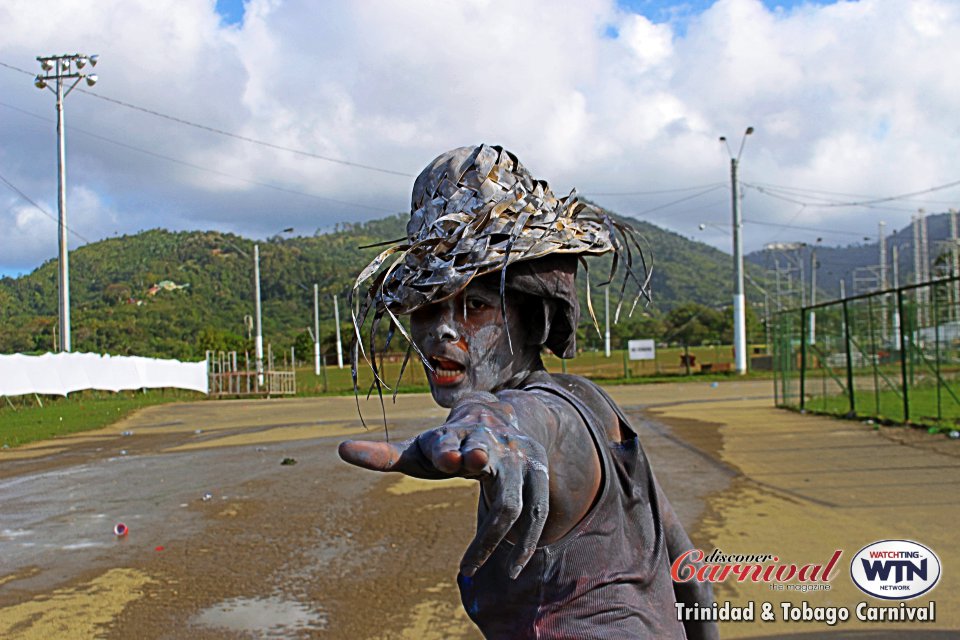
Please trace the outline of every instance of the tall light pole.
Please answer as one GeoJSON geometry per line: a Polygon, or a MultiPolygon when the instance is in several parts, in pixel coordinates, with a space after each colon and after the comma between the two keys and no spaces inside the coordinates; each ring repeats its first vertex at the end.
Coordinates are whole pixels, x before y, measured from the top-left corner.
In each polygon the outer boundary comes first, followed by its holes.
{"type": "Polygon", "coordinates": [[[261,294],[260,279],[259,256],[259,247],[256,243],[254,246],[254,276],[255,298],[255,353],[257,378],[259,387],[264,386],[263,344],[261,314],[261,294]]]}
{"type": "Polygon", "coordinates": [[[747,353],[745,315],[744,273],[742,241],[742,217],[740,207],[738,172],[739,161],[745,144],[746,138],[754,132],[754,128],[750,125],[744,132],[737,155],[733,155],[725,137],[721,136],[720,141],[724,143],[730,156],[733,245],[733,253],[735,276],[733,302],[734,328],[734,352],[736,372],[741,375],[747,372],[747,353]]]}
{"type": "MultiPolygon", "coordinates": [[[[817,278],[817,271],[819,267],[816,256],[816,252],[823,238],[817,238],[815,244],[811,249],[810,263],[811,267],[811,288],[810,305],[815,308],[816,302],[817,278]]],[[[816,312],[812,307],[809,314],[809,344],[816,344],[816,312]]]]}
{"type": "Polygon", "coordinates": [[[336,337],[336,348],[338,368],[343,369],[343,355],[340,325],[338,299],[337,295],[334,295],[333,298],[335,315],[336,337]]]}
{"type": "Polygon", "coordinates": [[[315,375],[320,375],[321,371],[320,352],[319,314],[319,304],[318,283],[313,285],[314,322],[314,353],[315,375]]]}
{"type": "Polygon", "coordinates": [[[609,285],[604,288],[605,318],[604,349],[606,358],[611,357],[611,341],[609,311],[609,285]]]}
{"type": "Polygon", "coordinates": [[[93,86],[97,80],[97,75],[81,73],[88,63],[92,67],[98,63],[98,55],[71,54],[73,55],[37,56],[43,72],[35,77],[35,86],[40,89],[50,89],[56,96],[58,151],[58,207],[59,267],[58,276],[59,302],[60,352],[71,352],[71,339],[69,297],[69,264],[67,242],[66,203],[65,150],[63,100],[76,86],[81,80],[85,80],[88,86],[93,86]]]}

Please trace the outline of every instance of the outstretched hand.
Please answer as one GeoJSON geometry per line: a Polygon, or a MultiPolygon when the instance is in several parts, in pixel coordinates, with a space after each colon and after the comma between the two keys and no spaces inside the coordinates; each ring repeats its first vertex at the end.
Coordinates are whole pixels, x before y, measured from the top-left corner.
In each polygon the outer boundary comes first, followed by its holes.
{"type": "Polygon", "coordinates": [[[549,504],[549,480],[546,450],[539,442],[517,432],[506,425],[490,427],[491,413],[468,411],[441,427],[426,431],[411,439],[397,444],[366,441],[347,441],[340,444],[339,455],[346,462],[372,470],[398,472],[417,478],[436,479],[455,477],[475,478],[481,482],[488,504],[488,510],[461,562],[460,571],[466,577],[472,576],[486,561],[511,530],[516,529],[514,547],[508,560],[510,578],[516,578],[532,556],[547,519],[549,504]]]}

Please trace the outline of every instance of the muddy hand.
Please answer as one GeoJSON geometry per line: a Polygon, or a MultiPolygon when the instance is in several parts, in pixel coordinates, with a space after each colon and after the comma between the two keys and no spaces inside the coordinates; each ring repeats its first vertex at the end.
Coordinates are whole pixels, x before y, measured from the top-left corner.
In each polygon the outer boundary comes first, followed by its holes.
{"type": "Polygon", "coordinates": [[[508,562],[510,576],[515,579],[533,555],[548,515],[549,487],[547,456],[543,446],[531,438],[513,432],[476,425],[474,420],[467,419],[468,424],[459,421],[421,433],[415,438],[396,444],[383,442],[351,441],[340,443],[339,454],[344,461],[372,470],[400,472],[414,477],[432,479],[462,477],[480,479],[489,504],[487,512],[461,562],[461,574],[472,577],[516,524],[516,541],[508,562]]]}

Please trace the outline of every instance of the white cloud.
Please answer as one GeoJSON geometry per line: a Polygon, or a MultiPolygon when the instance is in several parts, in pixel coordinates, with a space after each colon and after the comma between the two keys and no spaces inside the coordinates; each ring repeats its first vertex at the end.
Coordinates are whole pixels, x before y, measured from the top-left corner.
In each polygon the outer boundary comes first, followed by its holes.
{"type": "MultiPolygon", "coordinates": [[[[223,26],[212,1],[104,0],[93,5],[59,0],[13,0],[0,7],[0,62],[34,70],[36,54],[81,50],[101,54],[99,94],[274,144],[412,174],[449,147],[485,141],[507,145],[561,193],[576,185],[584,193],[649,191],[726,182],[728,161],[716,138],[726,134],[735,147],[746,124],[758,128],[744,152],[743,180],[877,196],[912,191],[957,179],[960,85],[949,81],[960,64],[960,7],[949,0],[865,0],[770,11],[758,0],[722,0],[683,23],[653,23],[606,0],[565,3],[531,0],[329,2],[321,10],[309,0],[250,0],[242,25],[223,26]]],[[[263,236],[289,225],[306,234],[335,223],[404,209],[412,179],[357,169],[231,139],[76,93],[66,99],[71,222],[90,239],[162,225],[177,229],[213,227],[263,236]],[[134,150],[82,134],[80,129],[138,148],[134,150]]],[[[0,105],[0,173],[36,199],[55,200],[53,96],[34,90],[29,77],[0,67],[0,101],[45,118],[41,121],[0,105]]],[[[55,246],[19,226],[24,206],[13,197],[0,210],[0,224],[14,231],[0,236],[0,269],[27,269],[55,255],[55,246]]],[[[805,209],[792,224],[823,224],[851,234],[883,217],[895,228],[922,202],[896,202],[894,210],[805,209]]],[[[651,220],[691,236],[701,222],[726,222],[725,194],[721,191],[649,214],[651,220]]],[[[744,216],[786,222],[799,207],[748,190],[744,216]]],[[[597,198],[623,213],[642,213],[688,193],[597,198]]],[[[748,250],[777,231],[746,227],[748,250]]],[[[943,203],[960,196],[956,189],[928,198],[943,203]]],[[[779,239],[808,239],[785,230],[779,239]]],[[[842,244],[849,236],[837,233],[827,239],[842,244]]],[[[706,236],[726,249],[728,239],[706,236]]]]}

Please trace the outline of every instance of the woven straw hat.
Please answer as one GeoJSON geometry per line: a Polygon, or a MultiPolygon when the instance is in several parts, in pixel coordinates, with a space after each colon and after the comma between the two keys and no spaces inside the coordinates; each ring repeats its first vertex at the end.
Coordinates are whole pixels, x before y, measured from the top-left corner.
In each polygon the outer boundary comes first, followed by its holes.
{"type": "MultiPolygon", "coordinates": [[[[501,309],[505,316],[503,297],[510,265],[565,254],[581,257],[615,252],[610,280],[621,263],[624,269],[620,300],[629,278],[635,280],[641,295],[646,296],[650,272],[644,262],[642,281],[633,271],[633,247],[642,261],[643,255],[632,227],[613,219],[598,208],[579,199],[575,191],[562,198],[556,197],[545,181],[535,179],[514,154],[498,146],[483,145],[458,148],[438,156],[421,172],[414,184],[407,236],[384,250],[358,275],[351,294],[357,293],[369,281],[354,320],[359,351],[364,351],[359,332],[368,314],[373,311],[373,326],[370,338],[371,351],[375,341],[376,326],[385,314],[392,319],[388,342],[395,327],[410,340],[397,315],[408,314],[425,305],[442,301],[462,291],[475,277],[500,272],[501,309]]],[[[573,286],[566,294],[575,317],[579,310],[573,286]]],[[[570,342],[551,349],[565,357],[573,356],[570,342]]],[[[589,290],[588,278],[588,308],[596,326],[589,290]]]]}

